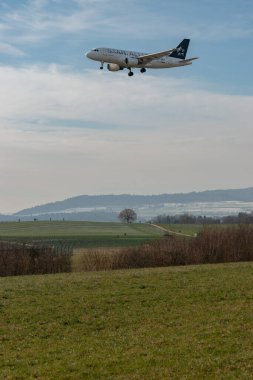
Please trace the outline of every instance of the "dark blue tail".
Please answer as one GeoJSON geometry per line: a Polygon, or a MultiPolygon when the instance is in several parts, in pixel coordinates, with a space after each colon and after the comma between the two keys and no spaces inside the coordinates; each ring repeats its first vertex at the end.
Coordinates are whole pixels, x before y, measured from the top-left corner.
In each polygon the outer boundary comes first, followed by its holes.
{"type": "Polygon", "coordinates": [[[190,40],[191,39],[185,39],[177,46],[177,50],[170,54],[170,57],[172,57],[180,59],[185,59],[187,52],[190,40]]]}

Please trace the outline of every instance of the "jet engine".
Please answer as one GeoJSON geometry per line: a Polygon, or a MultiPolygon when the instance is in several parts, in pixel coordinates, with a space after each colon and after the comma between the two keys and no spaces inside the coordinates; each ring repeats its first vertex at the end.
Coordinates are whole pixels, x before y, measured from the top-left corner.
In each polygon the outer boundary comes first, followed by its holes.
{"type": "Polygon", "coordinates": [[[124,63],[129,67],[134,67],[138,65],[139,63],[138,59],[136,58],[125,58],[124,63]]]}
{"type": "Polygon", "coordinates": [[[115,72],[123,69],[119,66],[120,65],[113,63],[109,63],[111,64],[107,64],[107,69],[110,71],[115,72]]]}

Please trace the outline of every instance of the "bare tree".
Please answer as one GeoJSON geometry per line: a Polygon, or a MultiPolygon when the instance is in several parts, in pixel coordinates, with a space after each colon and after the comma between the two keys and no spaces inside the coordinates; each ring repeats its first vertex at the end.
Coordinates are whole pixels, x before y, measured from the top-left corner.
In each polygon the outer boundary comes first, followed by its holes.
{"type": "Polygon", "coordinates": [[[137,215],[133,209],[124,209],[119,213],[118,218],[123,222],[131,223],[135,221],[137,219],[137,215]]]}

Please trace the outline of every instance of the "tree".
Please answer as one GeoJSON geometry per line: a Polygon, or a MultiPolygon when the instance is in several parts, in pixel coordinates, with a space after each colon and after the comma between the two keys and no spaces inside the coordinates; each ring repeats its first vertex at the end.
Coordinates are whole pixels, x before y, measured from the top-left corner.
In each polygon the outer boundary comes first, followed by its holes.
{"type": "Polygon", "coordinates": [[[137,219],[137,215],[133,209],[124,209],[119,213],[118,218],[123,222],[131,223],[135,221],[137,219]]]}

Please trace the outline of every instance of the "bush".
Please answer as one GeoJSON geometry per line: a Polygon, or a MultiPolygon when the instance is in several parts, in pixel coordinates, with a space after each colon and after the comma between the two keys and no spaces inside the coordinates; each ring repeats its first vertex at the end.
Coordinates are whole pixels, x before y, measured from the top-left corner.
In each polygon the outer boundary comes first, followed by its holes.
{"type": "Polygon", "coordinates": [[[214,263],[221,263],[245,261],[253,261],[253,229],[249,226],[243,225],[243,226],[227,228],[215,228],[207,227],[202,230],[196,238],[190,238],[179,236],[168,236],[163,239],[159,240],[137,247],[131,247],[120,249],[116,252],[112,252],[97,250],[92,250],[87,252],[81,256],[81,264],[78,270],[85,270],[83,271],[135,268],[154,267],[214,263]]]}
{"type": "Polygon", "coordinates": [[[6,276],[34,274],[40,274],[64,272],[71,272],[71,259],[72,251],[69,247],[62,245],[55,246],[51,244],[30,244],[22,243],[0,242],[0,276],[6,276]]]}
{"type": "Polygon", "coordinates": [[[246,225],[241,225],[237,227],[221,228],[205,228],[197,237],[193,243],[194,252],[197,256],[197,261],[205,263],[233,262],[246,261],[253,261],[253,228],[246,225]]]}

